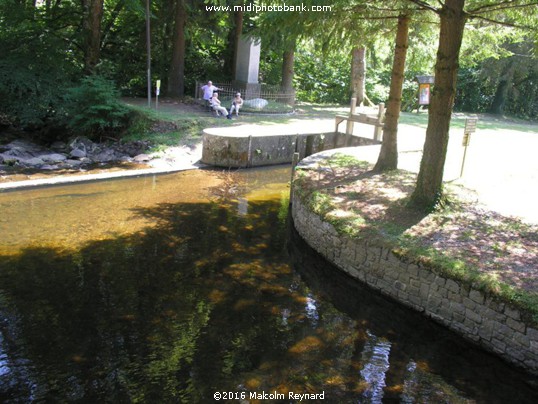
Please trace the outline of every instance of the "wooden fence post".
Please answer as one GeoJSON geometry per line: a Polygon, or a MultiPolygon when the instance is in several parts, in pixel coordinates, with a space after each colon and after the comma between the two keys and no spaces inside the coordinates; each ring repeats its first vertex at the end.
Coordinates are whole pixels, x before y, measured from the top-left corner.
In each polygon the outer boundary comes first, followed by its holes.
{"type": "MultiPolygon", "coordinates": [[[[354,124],[352,120],[348,118],[346,126],[345,146],[349,145],[350,138],[353,132],[354,124]]],[[[351,101],[350,108],[350,112],[349,114],[351,118],[351,115],[355,114],[356,106],[356,98],[352,98],[351,101]]]]}
{"type": "Polygon", "coordinates": [[[384,103],[380,103],[378,107],[379,108],[377,118],[377,123],[374,130],[374,139],[378,141],[381,141],[382,135],[383,124],[385,109],[385,105],[384,103]]]}

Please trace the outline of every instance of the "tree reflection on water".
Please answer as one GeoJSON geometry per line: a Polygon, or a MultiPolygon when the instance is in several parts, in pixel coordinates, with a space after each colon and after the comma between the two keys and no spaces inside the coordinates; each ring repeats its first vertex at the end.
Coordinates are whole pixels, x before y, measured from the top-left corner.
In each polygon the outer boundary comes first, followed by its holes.
{"type": "Polygon", "coordinates": [[[214,391],[269,391],[325,394],[327,402],[380,402],[388,399],[419,403],[432,390],[446,402],[495,402],[510,397],[525,402],[537,397],[520,379],[521,375],[424,320],[345,278],[313,252],[287,227],[287,198],[256,198],[241,192],[211,201],[161,203],[132,209],[132,215],[152,224],[135,232],[87,242],[77,248],[28,247],[12,254],[0,256],[0,401],[25,402],[212,402],[214,391]],[[495,373],[503,374],[504,389],[495,373]]]}

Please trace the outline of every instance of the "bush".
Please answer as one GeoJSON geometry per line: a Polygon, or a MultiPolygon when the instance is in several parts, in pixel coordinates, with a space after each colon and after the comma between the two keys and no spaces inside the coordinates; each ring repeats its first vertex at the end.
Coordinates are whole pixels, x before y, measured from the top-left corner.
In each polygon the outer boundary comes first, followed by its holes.
{"type": "Polygon", "coordinates": [[[0,61],[0,114],[7,124],[25,129],[34,130],[57,126],[57,116],[63,102],[64,90],[58,83],[70,83],[62,69],[48,65],[40,59],[42,67],[40,69],[30,64],[20,55],[11,56],[0,61]]]}
{"type": "Polygon", "coordinates": [[[130,109],[120,101],[119,94],[115,87],[113,82],[100,76],[95,75],[83,78],[78,86],[70,88],[67,93],[65,111],[66,109],[66,124],[71,131],[87,136],[88,138],[93,139],[106,135],[111,136],[117,135],[124,131],[128,124],[131,113],[130,109]]]}
{"type": "Polygon", "coordinates": [[[349,56],[335,55],[320,55],[314,52],[304,51],[296,52],[295,67],[296,73],[294,79],[297,99],[301,101],[317,103],[348,103],[350,92],[349,86],[350,68],[349,56]]]}

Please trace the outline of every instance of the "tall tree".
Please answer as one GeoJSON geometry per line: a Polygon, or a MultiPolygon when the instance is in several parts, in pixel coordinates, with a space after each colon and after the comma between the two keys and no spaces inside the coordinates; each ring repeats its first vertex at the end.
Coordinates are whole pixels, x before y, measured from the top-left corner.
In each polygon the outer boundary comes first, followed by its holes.
{"type": "Polygon", "coordinates": [[[514,59],[510,59],[507,65],[502,73],[498,83],[494,98],[489,108],[488,112],[495,114],[503,114],[509,89],[512,83],[514,75],[515,69],[514,59]]]}
{"type": "Polygon", "coordinates": [[[460,50],[467,16],[464,10],[465,0],[446,0],[438,11],[440,18],[440,33],[435,72],[435,85],[432,95],[429,111],[429,117],[419,174],[418,175],[416,187],[411,197],[411,205],[424,208],[431,207],[437,202],[441,195],[444,168],[448,143],[450,122],[456,90],[456,84],[460,50]]]}
{"type": "Polygon", "coordinates": [[[234,11],[234,19],[233,40],[233,48],[232,71],[232,76],[235,76],[237,67],[237,63],[239,43],[243,32],[243,27],[244,13],[241,9],[240,11],[234,11]]]}
{"type": "Polygon", "coordinates": [[[84,71],[89,74],[94,72],[96,67],[100,60],[101,38],[101,28],[103,13],[104,0],[82,0],[83,14],[83,40],[84,62],[84,71]]]}
{"type": "MultiPolygon", "coordinates": [[[[323,3],[319,0],[291,0],[286,2],[286,6],[293,7],[293,11],[285,12],[276,10],[263,13],[258,20],[258,26],[249,33],[255,37],[261,39],[263,46],[270,46],[278,49],[282,54],[282,64],[281,87],[289,95],[288,102],[293,103],[295,96],[295,91],[293,87],[295,51],[297,44],[301,39],[313,37],[315,31],[318,35],[321,22],[326,16],[322,13],[306,13],[298,11],[305,7],[318,6],[323,3]]],[[[282,6],[281,2],[273,0],[265,1],[272,6],[282,6]]]]}
{"type": "Polygon", "coordinates": [[[184,93],[185,83],[184,77],[185,73],[185,54],[186,52],[185,31],[187,20],[187,12],[185,0],[177,0],[175,4],[175,19],[174,34],[172,42],[172,55],[170,68],[170,72],[168,80],[168,95],[178,97],[183,97],[184,93]]]}
{"type": "Polygon", "coordinates": [[[356,98],[356,105],[362,105],[364,101],[365,95],[366,64],[366,46],[354,46],[351,52],[351,82],[350,84],[351,88],[352,98],[356,98]]]}
{"type": "Polygon", "coordinates": [[[389,97],[387,104],[386,116],[383,131],[383,141],[378,159],[374,169],[378,171],[392,170],[397,168],[398,160],[397,140],[398,124],[400,114],[405,65],[408,47],[409,25],[410,17],[406,14],[401,14],[398,18],[398,27],[396,36],[394,57],[391,78],[389,97]]]}
{"type": "Polygon", "coordinates": [[[288,96],[287,102],[293,105],[295,101],[295,92],[293,87],[294,67],[295,52],[296,42],[294,38],[287,41],[287,46],[283,52],[282,61],[282,71],[281,88],[288,96]]]}
{"type": "Polygon", "coordinates": [[[244,7],[244,0],[240,0],[238,1],[229,1],[230,7],[234,7],[233,11],[230,15],[229,23],[230,25],[230,29],[228,35],[228,48],[224,63],[224,69],[230,77],[235,77],[237,61],[238,48],[240,39],[243,33],[243,27],[244,13],[243,8],[235,8],[235,6],[244,7]]]}
{"type": "Polygon", "coordinates": [[[428,124],[421,163],[415,190],[411,196],[410,205],[425,209],[432,208],[439,200],[442,195],[442,183],[448,143],[450,122],[452,114],[456,90],[457,75],[459,64],[459,57],[466,21],[470,18],[478,18],[484,21],[491,22],[496,18],[504,24],[514,25],[509,20],[517,20],[519,16],[525,23],[529,13],[536,16],[537,2],[530,0],[517,0],[498,3],[478,0],[469,2],[473,4],[470,10],[464,10],[466,0],[449,0],[434,2],[442,5],[438,9],[426,1],[420,0],[408,0],[425,9],[433,11],[440,16],[440,33],[435,70],[435,83],[430,104],[428,124]]]}

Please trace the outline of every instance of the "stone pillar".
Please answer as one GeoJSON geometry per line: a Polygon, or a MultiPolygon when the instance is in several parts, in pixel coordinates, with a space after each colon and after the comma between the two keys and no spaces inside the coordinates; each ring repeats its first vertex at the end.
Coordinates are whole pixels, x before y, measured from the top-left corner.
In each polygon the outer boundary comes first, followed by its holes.
{"type": "Polygon", "coordinates": [[[235,77],[232,84],[235,89],[242,89],[244,93],[243,98],[247,99],[258,98],[261,90],[261,86],[258,82],[261,43],[255,39],[247,38],[241,38],[239,42],[238,47],[236,66],[235,77]]]}

